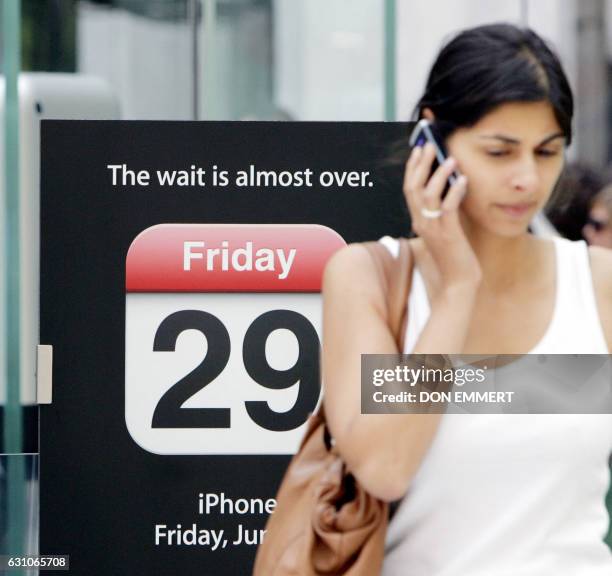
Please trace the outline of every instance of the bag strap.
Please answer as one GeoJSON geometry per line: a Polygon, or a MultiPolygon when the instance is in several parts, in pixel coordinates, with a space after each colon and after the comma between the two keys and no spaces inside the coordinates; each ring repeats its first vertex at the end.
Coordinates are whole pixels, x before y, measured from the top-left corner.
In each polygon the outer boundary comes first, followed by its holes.
{"type": "Polygon", "coordinates": [[[366,242],[362,244],[370,254],[379,273],[382,290],[386,298],[387,321],[393,334],[399,352],[403,353],[405,330],[407,319],[407,303],[411,285],[412,273],[412,258],[410,245],[408,239],[400,238],[398,255],[394,258],[387,248],[380,241],[366,242]]]}

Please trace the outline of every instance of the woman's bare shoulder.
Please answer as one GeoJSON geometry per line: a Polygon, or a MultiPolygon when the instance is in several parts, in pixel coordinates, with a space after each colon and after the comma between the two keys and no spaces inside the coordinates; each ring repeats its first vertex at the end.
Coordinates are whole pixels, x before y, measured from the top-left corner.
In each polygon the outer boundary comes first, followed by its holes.
{"type": "Polygon", "coordinates": [[[327,262],[325,269],[325,274],[335,277],[341,275],[346,272],[350,272],[361,269],[365,266],[371,266],[371,258],[365,246],[361,243],[351,243],[341,248],[334,253],[327,262]]]}
{"type": "Polygon", "coordinates": [[[612,351],[612,250],[599,247],[589,247],[589,252],[594,286],[599,313],[604,330],[609,349],[612,351]]]}
{"type": "MultiPolygon", "coordinates": [[[[603,289],[612,287],[612,250],[605,248],[594,246],[589,246],[589,253],[593,277],[597,289],[601,287],[603,289]]],[[[608,292],[609,297],[612,298],[612,293],[608,292]]]]}
{"type": "Polygon", "coordinates": [[[378,292],[380,285],[379,272],[371,254],[364,243],[352,243],[345,246],[333,254],[326,264],[323,279],[323,290],[324,294],[334,293],[347,295],[347,290],[351,293],[365,293],[372,294],[378,292]]]}

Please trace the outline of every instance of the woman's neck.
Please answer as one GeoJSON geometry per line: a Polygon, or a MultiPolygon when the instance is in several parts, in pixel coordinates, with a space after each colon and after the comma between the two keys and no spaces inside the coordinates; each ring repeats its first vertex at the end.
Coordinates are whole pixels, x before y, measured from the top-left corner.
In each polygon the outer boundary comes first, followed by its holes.
{"type": "Polygon", "coordinates": [[[504,237],[481,230],[469,230],[466,235],[480,263],[483,275],[483,287],[497,293],[512,289],[521,280],[532,276],[541,264],[541,251],[537,249],[539,245],[538,241],[531,235],[527,233],[517,237],[504,237]]]}

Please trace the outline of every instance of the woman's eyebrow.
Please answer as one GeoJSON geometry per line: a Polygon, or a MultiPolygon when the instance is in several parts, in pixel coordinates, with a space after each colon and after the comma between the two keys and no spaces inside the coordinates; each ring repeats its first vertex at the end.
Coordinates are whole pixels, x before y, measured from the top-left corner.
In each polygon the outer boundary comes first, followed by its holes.
{"type": "MultiPolygon", "coordinates": [[[[514,138],[501,134],[486,134],[478,137],[481,139],[492,139],[501,141],[506,144],[513,145],[518,145],[521,141],[518,139],[514,138]]],[[[542,146],[558,138],[564,138],[565,136],[563,132],[558,132],[550,135],[544,138],[537,146],[542,146]]]]}
{"type": "Polygon", "coordinates": [[[562,132],[558,132],[546,137],[543,141],[542,140],[538,146],[541,146],[546,144],[552,141],[553,140],[560,138],[565,138],[565,134],[562,132]]]}
{"type": "Polygon", "coordinates": [[[503,142],[503,143],[515,145],[520,144],[520,140],[507,136],[500,134],[487,134],[479,136],[479,139],[498,140],[503,142]]]}

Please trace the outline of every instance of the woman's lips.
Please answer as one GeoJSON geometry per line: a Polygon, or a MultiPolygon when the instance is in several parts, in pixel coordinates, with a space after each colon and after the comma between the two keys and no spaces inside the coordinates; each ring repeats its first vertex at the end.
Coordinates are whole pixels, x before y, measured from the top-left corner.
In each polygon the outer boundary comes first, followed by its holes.
{"type": "Polygon", "coordinates": [[[524,216],[532,211],[536,204],[534,201],[529,203],[507,204],[495,204],[495,206],[501,210],[506,214],[511,217],[515,218],[519,218],[524,216]]]}

